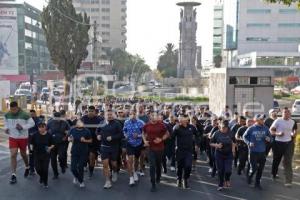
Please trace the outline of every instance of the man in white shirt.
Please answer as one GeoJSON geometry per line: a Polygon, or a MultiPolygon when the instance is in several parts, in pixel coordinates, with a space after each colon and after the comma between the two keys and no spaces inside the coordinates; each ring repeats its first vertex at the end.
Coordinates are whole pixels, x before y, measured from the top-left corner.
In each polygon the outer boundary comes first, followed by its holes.
{"type": "Polygon", "coordinates": [[[296,137],[297,129],[297,125],[295,121],[290,118],[291,116],[290,112],[288,108],[284,108],[282,114],[282,118],[279,118],[274,121],[270,129],[270,131],[275,138],[273,149],[273,159],[272,170],[273,180],[275,180],[277,176],[278,171],[278,167],[283,157],[283,164],[285,173],[285,186],[287,187],[291,187],[292,183],[293,176],[292,163],[294,151],[294,138],[296,137]]]}

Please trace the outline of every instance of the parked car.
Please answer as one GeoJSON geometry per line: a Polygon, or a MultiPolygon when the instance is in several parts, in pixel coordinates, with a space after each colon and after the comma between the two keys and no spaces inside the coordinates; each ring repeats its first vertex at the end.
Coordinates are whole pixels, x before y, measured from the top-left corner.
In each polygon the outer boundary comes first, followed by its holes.
{"type": "Polygon", "coordinates": [[[278,95],[290,95],[290,92],[288,88],[275,86],[274,89],[274,93],[278,95]]]}
{"type": "Polygon", "coordinates": [[[53,90],[52,93],[52,98],[56,99],[55,100],[55,102],[60,102],[61,100],[61,92],[58,90],[53,90]]]}
{"type": "Polygon", "coordinates": [[[41,95],[40,96],[42,101],[48,101],[50,93],[49,88],[46,87],[42,88],[41,93],[41,95]]]}
{"type": "Polygon", "coordinates": [[[26,99],[27,103],[31,103],[32,94],[30,90],[24,89],[18,89],[16,90],[14,95],[17,96],[26,96],[26,99]]]}
{"type": "Polygon", "coordinates": [[[292,113],[295,114],[300,114],[300,99],[296,99],[292,107],[292,113]]]}
{"type": "Polygon", "coordinates": [[[291,92],[293,95],[297,95],[300,94],[300,86],[298,86],[296,87],[292,89],[291,88],[291,92]]]}

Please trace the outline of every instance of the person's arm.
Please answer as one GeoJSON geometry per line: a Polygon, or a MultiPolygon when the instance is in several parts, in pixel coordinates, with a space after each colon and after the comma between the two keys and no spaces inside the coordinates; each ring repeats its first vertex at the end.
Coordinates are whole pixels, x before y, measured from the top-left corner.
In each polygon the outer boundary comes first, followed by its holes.
{"type": "Polygon", "coordinates": [[[145,146],[149,146],[149,141],[147,139],[146,127],[144,125],[143,130],[142,136],[143,140],[145,146]]]}
{"type": "Polygon", "coordinates": [[[222,148],[222,144],[218,144],[216,138],[216,133],[218,132],[216,132],[212,135],[211,139],[210,144],[211,147],[218,148],[222,148]]]}
{"type": "Polygon", "coordinates": [[[123,133],[126,139],[127,138],[129,137],[128,130],[127,125],[128,127],[128,121],[125,121],[123,129],[123,133]]]}
{"type": "Polygon", "coordinates": [[[35,123],[33,119],[32,118],[28,118],[30,119],[27,119],[25,124],[23,125],[22,126],[23,129],[26,130],[27,130],[35,126],[35,123]]]}
{"type": "Polygon", "coordinates": [[[85,137],[81,137],[81,142],[86,143],[92,143],[92,139],[90,131],[87,129],[86,130],[86,136],[85,137]]]}
{"type": "Polygon", "coordinates": [[[274,121],[269,130],[270,130],[271,135],[276,136],[281,136],[284,134],[282,132],[278,132],[278,119],[274,121]]]}
{"type": "Polygon", "coordinates": [[[6,134],[9,134],[9,130],[10,126],[9,128],[9,123],[6,117],[4,119],[4,129],[6,134]]]}
{"type": "Polygon", "coordinates": [[[243,127],[239,128],[235,135],[235,139],[238,141],[243,141],[243,138],[241,136],[242,128],[243,127]]]}
{"type": "Polygon", "coordinates": [[[252,130],[251,128],[248,128],[245,132],[243,136],[243,138],[244,142],[248,145],[250,144],[250,134],[252,130]]]}
{"type": "Polygon", "coordinates": [[[293,138],[296,138],[297,134],[297,124],[295,120],[294,123],[292,135],[293,138]]]}

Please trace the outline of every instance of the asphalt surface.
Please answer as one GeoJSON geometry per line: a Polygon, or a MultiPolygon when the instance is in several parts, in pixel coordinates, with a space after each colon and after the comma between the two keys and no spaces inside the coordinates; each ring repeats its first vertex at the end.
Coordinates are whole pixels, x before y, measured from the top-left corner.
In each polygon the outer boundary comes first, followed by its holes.
{"type": "MultiPolygon", "coordinates": [[[[1,139],[0,142],[0,200],[74,200],[78,199],[97,200],[101,199],[110,200],[128,200],[153,199],[157,200],[198,199],[210,199],[208,200],[223,199],[276,199],[295,200],[300,199],[300,174],[295,173],[293,188],[285,188],[281,177],[278,182],[272,182],[270,174],[270,162],[267,163],[262,181],[263,191],[259,191],[247,185],[245,176],[237,176],[235,168],[233,171],[232,182],[232,188],[219,192],[216,190],[217,186],[217,178],[211,178],[208,173],[208,167],[205,161],[205,156],[201,156],[196,168],[192,175],[190,182],[191,189],[187,190],[176,188],[176,182],[175,173],[169,171],[167,175],[163,175],[161,183],[158,187],[157,193],[150,193],[150,183],[148,170],[145,177],[141,177],[138,185],[131,187],[128,186],[129,180],[127,172],[121,171],[118,182],[114,184],[112,189],[108,190],[103,189],[104,180],[101,167],[96,169],[94,177],[90,180],[86,179],[86,188],[82,189],[72,184],[73,177],[68,169],[65,175],[60,175],[59,180],[52,180],[52,171],[50,166],[49,173],[49,188],[45,189],[38,184],[38,175],[26,179],[23,177],[24,169],[24,165],[19,155],[17,175],[19,182],[15,185],[9,185],[10,172],[9,161],[9,153],[5,140],[1,139]]],[[[279,176],[284,177],[281,169],[279,176]]]]}

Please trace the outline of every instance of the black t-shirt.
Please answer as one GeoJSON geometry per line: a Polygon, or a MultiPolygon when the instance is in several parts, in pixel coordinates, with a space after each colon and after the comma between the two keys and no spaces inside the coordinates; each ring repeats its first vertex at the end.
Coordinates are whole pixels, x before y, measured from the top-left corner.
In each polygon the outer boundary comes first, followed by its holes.
{"type": "MultiPolygon", "coordinates": [[[[239,128],[236,134],[238,136],[239,136],[241,139],[248,128],[247,126],[243,126],[239,128]]],[[[248,148],[247,144],[242,140],[241,142],[241,140],[237,140],[237,144],[239,147],[248,148]]]]}
{"type": "Polygon", "coordinates": [[[264,123],[264,125],[268,127],[269,129],[271,127],[274,121],[275,120],[271,118],[267,118],[264,123]]]}
{"type": "Polygon", "coordinates": [[[97,134],[101,135],[101,147],[118,149],[120,144],[120,140],[122,139],[123,133],[122,126],[119,121],[115,120],[114,120],[107,122],[103,125],[99,127],[98,128],[96,132],[97,132],[97,134]],[[110,141],[109,141],[105,138],[110,137],[113,139],[110,141]]]}
{"type": "Polygon", "coordinates": [[[48,133],[44,134],[46,135],[40,135],[42,134],[38,133],[32,136],[31,144],[33,145],[33,149],[34,155],[38,158],[49,158],[50,154],[47,152],[47,148],[51,146],[53,144],[53,140],[51,135],[48,133]]]}
{"type": "Polygon", "coordinates": [[[97,139],[96,130],[99,125],[103,120],[103,118],[101,117],[96,116],[91,118],[86,115],[81,118],[83,119],[81,119],[85,126],[85,128],[87,128],[89,130],[92,137],[92,141],[93,140],[91,145],[99,145],[99,141],[97,139]]]}
{"type": "Polygon", "coordinates": [[[233,145],[232,135],[230,131],[226,132],[228,133],[223,133],[219,131],[216,131],[213,135],[211,139],[211,143],[221,144],[224,146],[220,149],[217,149],[215,150],[222,154],[226,154],[227,155],[232,153],[232,143],[233,145]]]}
{"type": "Polygon", "coordinates": [[[182,126],[178,125],[175,126],[172,134],[172,138],[176,138],[176,142],[178,150],[181,151],[187,151],[192,153],[193,152],[194,142],[194,137],[198,135],[197,130],[194,126],[189,124],[187,127],[182,126]]]}
{"type": "Polygon", "coordinates": [[[91,139],[92,137],[90,131],[86,128],[79,129],[77,128],[72,128],[69,134],[73,137],[73,143],[71,151],[72,155],[83,155],[83,154],[87,155],[88,153],[88,143],[84,143],[79,140],[83,137],[87,140],[91,139]]]}
{"type": "Polygon", "coordinates": [[[236,124],[231,128],[231,132],[233,135],[232,136],[233,142],[236,142],[235,136],[238,130],[241,126],[240,124],[236,124]]]}

